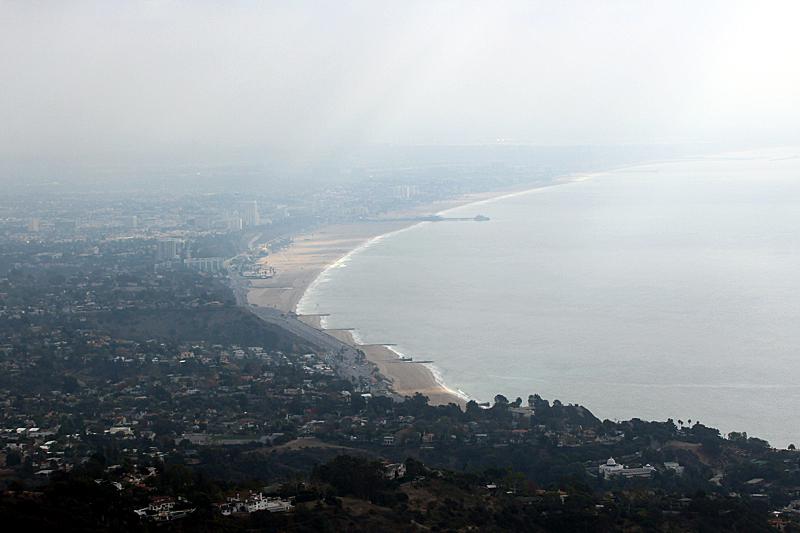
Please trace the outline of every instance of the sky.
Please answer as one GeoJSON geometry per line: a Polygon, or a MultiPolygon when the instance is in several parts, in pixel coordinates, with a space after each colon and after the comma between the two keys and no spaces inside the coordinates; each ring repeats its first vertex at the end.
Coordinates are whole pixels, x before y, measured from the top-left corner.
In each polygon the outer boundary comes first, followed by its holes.
{"type": "Polygon", "coordinates": [[[466,144],[503,142],[547,145],[714,142],[740,139],[769,140],[780,145],[800,142],[800,39],[796,38],[800,7],[792,2],[680,1],[384,1],[124,1],[7,1],[0,5],[0,162],[118,154],[171,153],[191,147],[207,150],[273,150],[303,154],[369,144],[466,144]]]}

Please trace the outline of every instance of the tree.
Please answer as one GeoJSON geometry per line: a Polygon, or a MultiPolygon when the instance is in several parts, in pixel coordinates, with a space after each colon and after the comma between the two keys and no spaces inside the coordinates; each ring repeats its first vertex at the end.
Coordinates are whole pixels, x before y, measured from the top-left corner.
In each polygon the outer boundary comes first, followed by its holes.
{"type": "Polygon", "coordinates": [[[160,417],[154,421],[152,427],[153,430],[158,436],[163,435],[167,435],[171,434],[173,427],[172,422],[168,419],[164,417],[160,417]]]}
{"type": "Polygon", "coordinates": [[[748,437],[746,432],[730,432],[727,439],[737,444],[743,445],[746,444],[748,437]]]}
{"type": "Polygon", "coordinates": [[[495,406],[506,406],[510,405],[508,400],[504,395],[499,394],[495,396],[494,400],[495,406]]]}
{"type": "Polygon", "coordinates": [[[712,456],[717,456],[721,452],[720,439],[709,436],[706,436],[701,439],[702,447],[703,451],[708,454],[712,456]]]}
{"type": "Polygon", "coordinates": [[[329,483],[336,489],[337,493],[343,495],[352,494],[356,496],[371,499],[387,486],[387,482],[382,464],[378,461],[371,461],[365,458],[343,455],[335,458],[323,465],[317,467],[312,470],[312,477],[316,478],[323,482],[329,483]]]}
{"type": "Polygon", "coordinates": [[[468,420],[472,421],[484,418],[484,413],[482,408],[480,407],[478,403],[473,400],[469,400],[471,401],[467,402],[465,413],[468,420]]]}
{"type": "Polygon", "coordinates": [[[351,395],[350,400],[351,406],[353,413],[357,413],[363,409],[366,405],[366,400],[362,397],[360,393],[354,392],[351,395]]]}
{"type": "Polygon", "coordinates": [[[22,464],[22,458],[19,452],[13,451],[6,455],[5,463],[8,467],[12,466],[16,466],[22,464]]]}
{"type": "Polygon", "coordinates": [[[411,457],[408,457],[405,462],[406,468],[406,477],[413,479],[424,474],[424,465],[422,461],[418,461],[411,457]]]}
{"type": "Polygon", "coordinates": [[[520,472],[516,472],[510,467],[506,467],[506,475],[498,482],[506,489],[515,492],[521,487],[525,487],[526,480],[525,475],[520,472]]]}
{"type": "Polygon", "coordinates": [[[182,494],[190,487],[193,485],[194,477],[191,471],[183,465],[173,464],[165,471],[161,479],[162,484],[170,493],[175,495],[182,494]]]}
{"type": "Polygon", "coordinates": [[[68,394],[72,394],[76,392],[79,388],[79,383],[77,379],[73,376],[64,376],[63,381],[63,388],[64,392],[68,394]]]}
{"type": "Polygon", "coordinates": [[[104,471],[103,463],[102,465],[95,456],[100,454],[94,454],[94,456],[86,461],[83,465],[83,469],[86,475],[90,478],[94,479],[103,477],[104,471]]]}
{"type": "Polygon", "coordinates": [[[428,406],[429,402],[429,398],[418,392],[417,392],[408,400],[415,410],[422,411],[428,406]]]}

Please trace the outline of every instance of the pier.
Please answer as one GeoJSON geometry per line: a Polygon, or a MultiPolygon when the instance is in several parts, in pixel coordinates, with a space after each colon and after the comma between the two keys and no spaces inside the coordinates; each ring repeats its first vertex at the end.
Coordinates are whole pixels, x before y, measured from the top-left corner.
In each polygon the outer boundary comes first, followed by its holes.
{"type": "Polygon", "coordinates": [[[360,344],[359,346],[385,346],[383,347],[397,346],[397,344],[389,343],[368,343],[364,344],[360,344]]]}

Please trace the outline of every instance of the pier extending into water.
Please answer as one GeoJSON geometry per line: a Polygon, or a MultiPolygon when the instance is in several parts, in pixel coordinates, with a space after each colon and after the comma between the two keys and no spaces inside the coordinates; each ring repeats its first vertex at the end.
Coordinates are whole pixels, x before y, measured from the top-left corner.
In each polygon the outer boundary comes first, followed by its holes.
{"type": "Polygon", "coordinates": [[[360,346],[383,346],[388,347],[393,346],[397,346],[397,344],[389,343],[367,343],[365,344],[360,344],[360,346]]]}

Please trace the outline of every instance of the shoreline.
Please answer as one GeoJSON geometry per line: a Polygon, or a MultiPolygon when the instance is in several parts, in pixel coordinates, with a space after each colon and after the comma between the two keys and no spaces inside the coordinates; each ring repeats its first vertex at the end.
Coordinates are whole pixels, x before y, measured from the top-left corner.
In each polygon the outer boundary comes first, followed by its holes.
{"type": "MultiPolygon", "coordinates": [[[[625,172],[629,169],[641,169],[645,171],[652,165],[658,165],[659,161],[655,163],[647,163],[639,165],[635,165],[593,173],[578,174],[562,178],[561,180],[552,182],[552,186],[567,183],[583,181],[598,181],[602,178],[612,177],[617,172],[625,172]]],[[[514,192],[508,190],[503,193],[495,193],[491,198],[497,198],[513,196],[526,192],[530,192],[535,193],[535,190],[545,188],[543,187],[534,187],[514,192]]],[[[763,429],[759,432],[771,442],[784,440],[778,436],[767,430],[763,429]]],[[[741,428],[741,424],[737,425],[732,423],[727,423],[718,421],[713,425],[721,427],[729,426],[729,429],[738,430],[741,428]]],[[[312,320],[317,320],[317,327],[321,327],[325,321],[320,317],[305,316],[301,318],[305,321],[312,320]]],[[[359,324],[342,323],[341,320],[337,320],[337,326],[343,327],[358,326],[359,324]]],[[[313,303],[299,307],[308,312],[314,312],[313,307],[313,303]]],[[[403,342],[405,339],[379,339],[385,342],[403,342]]],[[[618,416],[622,417],[627,416],[638,416],[640,412],[633,415],[628,415],[618,412],[618,416]]],[[[381,373],[385,375],[387,378],[391,377],[392,372],[387,372],[382,370],[381,373]]],[[[586,400],[581,403],[592,407],[593,402],[586,400]]],[[[412,350],[406,355],[418,355],[418,352],[412,350]]],[[[477,203],[489,198],[481,198],[472,203],[477,203]]],[[[561,397],[560,395],[551,393],[549,397],[561,397]]],[[[322,288],[325,287],[323,279],[318,287],[322,288]]],[[[649,418],[657,418],[661,415],[648,415],[649,418]]],[[[666,414],[663,418],[667,416],[674,416],[674,412],[666,414]]],[[[399,367],[402,365],[394,364],[388,366],[399,367]]],[[[432,380],[436,381],[436,376],[431,376],[432,380]]],[[[392,388],[398,388],[396,384],[392,384],[392,388]]],[[[337,314],[335,307],[331,312],[337,314]]],[[[775,159],[765,158],[769,161],[773,161],[775,159]]],[[[314,298],[313,291],[309,297],[314,298]]],[[[684,163],[685,161],[681,160],[676,163],[684,163]]],[[[471,393],[468,387],[464,389],[471,393]]],[[[453,383],[454,390],[457,383],[453,383]]],[[[600,406],[594,405],[595,409],[600,406]]],[[[666,163],[673,163],[673,161],[669,161],[666,163]]],[[[616,411],[609,411],[610,414],[616,411]]],[[[790,438],[787,442],[792,442],[790,438]]],[[[763,158],[754,158],[757,159],[765,159],[763,158]]],[[[481,211],[478,207],[477,211],[481,211]]],[[[359,338],[358,334],[355,338],[359,338]]],[[[440,386],[443,383],[439,382],[440,386]]],[[[367,342],[366,340],[361,342],[367,342]]]]}
{"type": "MultiPolygon", "coordinates": [[[[544,184],[536,182],[499,190],[466,195],[458,198],[415,207],[408,210],[384,215],[388,219],[327,226],[308,234],[298,235],[286,250],[269,255],[261,261],[276,269],[276,276],[267,280],[252,280],[247,289],[247,302],[252,305],[275,308],[285,312],[296,313],[299,302],[322,273],[356,250],[380,237],[415,226],[421,222],[417,220],[389,220],[388,217],[406,217],[423,216],[455,208],[513,196],[543,188],[582,180],[596,173],[565,176],[544,184]]],[[[323,328],[323,316],[311,314],[299,314],[298,319],[363,352],[370,363],[374,364],[391,385],[392,391],[401,396],[412,396],[418,392],[428,397],[430,405],[443,405],[454,403],[464,408],[468,400],[461,394],[445,387],[425,364],[400,362],[398,353],[386,346],[358,344],[349,330],[323,328]]]]}

